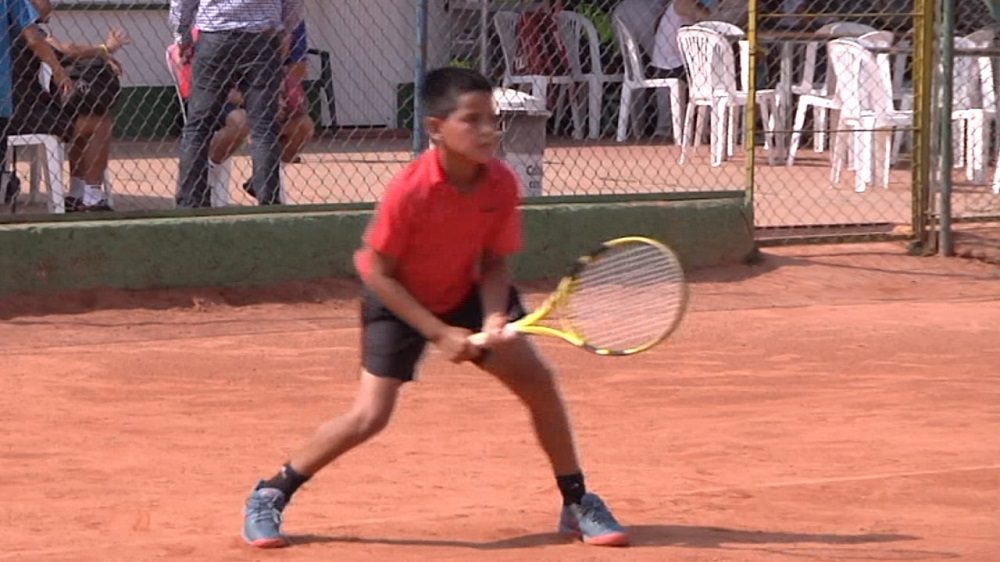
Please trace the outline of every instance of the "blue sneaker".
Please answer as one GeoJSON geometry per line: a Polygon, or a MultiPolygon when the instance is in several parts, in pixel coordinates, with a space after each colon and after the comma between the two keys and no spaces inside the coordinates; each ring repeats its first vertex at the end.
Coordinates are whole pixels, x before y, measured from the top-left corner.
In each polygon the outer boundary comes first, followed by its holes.
{"type": "Polygon", "coordinates": [[[629,542],[629,536],[625,529],[619,524],[602,500],[596,495],[592,493],[586,493],[579,504],[573,504],[563,507],[559,523],[559,533],[570,534],[579,537],[584,543],[603,546],[626,546],[629,542]]]}
{"type": "Polygon", "coordinates": [[[283,491],[273,488],[260,488],[254,490],[247,499],[244,510],[244,518],[242,536],[249,545],[259,548],[280,548],[288,545],[288,541],[282,534],[280,530],[282,511],[288,502],[283,491]]]}

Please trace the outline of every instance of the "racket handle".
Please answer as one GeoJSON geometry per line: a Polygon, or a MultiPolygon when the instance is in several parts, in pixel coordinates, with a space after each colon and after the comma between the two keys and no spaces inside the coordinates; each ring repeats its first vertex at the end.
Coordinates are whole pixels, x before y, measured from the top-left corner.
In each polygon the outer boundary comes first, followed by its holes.
{"type": "MultiPolygon", "coordinates": [[[[469,336],[468,341],[474,345],[479,346],[483,346],[490,337],[484,332],[478,332],[469,336]]],[[[507,323],[502,330],[502,335],[506,337],[510,337],[518,333],[516,328],[513,324],[507,323]]]]}

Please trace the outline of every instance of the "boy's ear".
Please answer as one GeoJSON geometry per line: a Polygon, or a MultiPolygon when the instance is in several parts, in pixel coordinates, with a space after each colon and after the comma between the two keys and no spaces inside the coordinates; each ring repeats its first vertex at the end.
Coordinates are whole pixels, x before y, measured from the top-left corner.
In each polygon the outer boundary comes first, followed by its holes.
{"type": "Polygon", "coordinates": [[[426,117],[424,120],[425,130],[427,131],[429,139],[439,144],[440,138],[440,133],[443,122],[443,119],[436,117],[426,117]]]}

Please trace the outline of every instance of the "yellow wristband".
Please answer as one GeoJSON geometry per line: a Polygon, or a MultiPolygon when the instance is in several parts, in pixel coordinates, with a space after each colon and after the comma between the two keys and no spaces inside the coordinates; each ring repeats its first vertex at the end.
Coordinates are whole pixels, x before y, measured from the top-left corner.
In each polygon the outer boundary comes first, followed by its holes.
{"type": "Polygon", "coordinates": [[[110,51],[106,44],[102,44],[101,43],[100,48],[104,51],[105,55],[110,55],[110,51]]]}

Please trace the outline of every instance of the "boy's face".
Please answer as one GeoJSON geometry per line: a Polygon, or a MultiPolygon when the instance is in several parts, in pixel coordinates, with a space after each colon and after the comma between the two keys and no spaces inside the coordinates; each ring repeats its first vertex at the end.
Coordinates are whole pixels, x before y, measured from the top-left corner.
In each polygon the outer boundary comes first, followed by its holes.
{"type": "Polygon", "coordinates": [[[455,108],[446,118],[429,118],[427,122],[430,136],[437,146],[472,161],[483,164],[495,156],[499,143],[498,117],[495,112],[492,94],[487,92],[471,92],[460,95],[455,108]]]}

